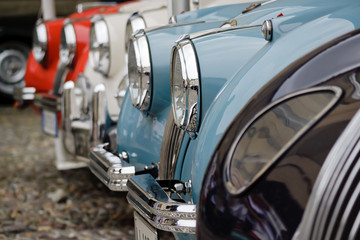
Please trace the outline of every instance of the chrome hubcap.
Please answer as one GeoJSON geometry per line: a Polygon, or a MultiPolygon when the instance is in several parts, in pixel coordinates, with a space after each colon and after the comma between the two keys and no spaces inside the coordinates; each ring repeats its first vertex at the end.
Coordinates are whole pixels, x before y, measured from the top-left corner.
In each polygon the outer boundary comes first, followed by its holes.
{"type": "Polygon", "coordinates": [[[18,50],[10,49],[8,50],[2,51],[0,54],[0,78],[4,81],[8,83],[15,83],[21,81],[24,77],[26,69],[26,58],[22,52],[18,50]]]}

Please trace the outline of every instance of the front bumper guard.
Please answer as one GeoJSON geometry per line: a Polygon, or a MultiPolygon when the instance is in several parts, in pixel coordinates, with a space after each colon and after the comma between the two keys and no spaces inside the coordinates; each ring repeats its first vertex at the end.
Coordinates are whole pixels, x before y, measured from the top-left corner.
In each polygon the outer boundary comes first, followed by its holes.
{"type": "Polygon", "coordinates": [[[39,107],[39,108],[48,110],[54,112],[60,112],[61,110],[61,97],[58,97],[52,94],[47,94],[43,93],[41,94],[35,94],[34,98],[34,102],[35,106],[39,107]]]}
{"type": "Polygon", "coordinates": [[[171,192],[175,193],[180,183],[185,189],[185,185],[181,181],[173,180],[156,180],[149,174],[135,176],[129,179],[127,185],[129,193],[128,193],[127,198],[129,202],[141,216],[145,218],[152,226],[160,230],[172,232],[188,233],[195,234],[196,226],[196,205],[184,202],[179,202],[174,200],[169,197],[167,192],[171,192]]]}
{"type": "MultiPolygon", "coordinates": [[[[102,142],[104,137],[104,128],[106,119],[105,102],[105,88],[102,84],[95,86],[92,97],[92,114],[88,113],[82,115],[81,106],[77,100],[75,85],[73,82],[69,81],[64,84],[62,108],[62,129],[64,133],[64,142],[71,138],[74,146],[68,146],[64,145],[68,152],[78,158],[84,159],[88,160],[90,146],[94,146],[102,142]]],[[[86,80],[82,77],[77,79],[77,81],[86,80]]],[[[79,91],[82,93],[86,92],[86,88],[79,91]]],[[[87,101],[86,97],[82,95],[83,101],[87,101]]],[[[79,85],[87,85],[85,83],[79,85]]]]}
{"type": "Polygon", "coordinates": [[[34,100],[36,91],[37,90],[33,87],[17,87],[13,89],[15,90],[14,91],[13,95],[15,100],[20,104],[24,103],[25,101],[29,101],[34,100]]]}
{"type": "Polygon", "coordinates": [[[127,191],[127,187],[126,185],[129,178],[135,175],[135,167],[131,165],[125,161],[120,157],[106,150],[105,148],[108,144],[102,144],[90,149],[90,158],[89,167],[92,173],[112,191],[127,191]]]}

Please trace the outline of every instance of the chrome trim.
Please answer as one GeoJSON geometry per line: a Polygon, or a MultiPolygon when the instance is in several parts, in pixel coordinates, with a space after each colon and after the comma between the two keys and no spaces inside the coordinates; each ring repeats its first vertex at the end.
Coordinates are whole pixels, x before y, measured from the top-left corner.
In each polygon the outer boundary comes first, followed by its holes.
{"type": "Polygon", "coordinates": [[[61,96],[62,95],[63,87],[64,84],[69,70],[66,65],[60,61],[58,61],[58,63],[56,73],[54,80],[53,86],[52,93],[57,96],[61,96]]]}
{"type": "Polygon", "coordinates": [[[39,108],[48,110],[53,112],[57,112],[61,111],[61,98],[55,96],[50,94],[35,94],[34,99],[34,104],[39,108]]]}
{"type": "Polygon", "coordinates": [[[235,19],[230,19],[228,20],[221,25],[220,28],[228,28],[237,26],[237,20],[235,19]]]}
{"type": "Polygon", "coordinates": [[[106,90],[104,85],[103,84],[99,84],[94,87],[93,93],[92,110],[93,108],[92,117],[92,129],[91,140],[96,144],[103,142],[106,119],[106,90]]]}
{"type": "Polygon", "coordinates": [[[217,28],[201,31],[194,33],[190,34],[189,37],[190,39],[194,39],[210,35],[230,31],[244,29],[251,28],[260,27],[263,25],[261,24],[253,24],[249,25],[233,26],[228,28],[224,28],[220,27],[227,23],[228,22],[225,22],[218,27],[220,28],[217,28]]]}
{"type": "Polygon", "coordinates": [[[171,24],[176,24],[177,22],[177,20],[176,15],[174,15],[170,17],[168,23],[171,24]]]}
{"type": "MultiPolygon", "coordinates": [[[[107,137],[108,138],[103,141],[109,143],[108,148],[111,152],[116,152],[117,150],[117,126],[115,126],[108,130],[106,135],[107,137]]],[[[123,160],[127,162],[129,161],[127,157],[126,159],[123,154],[119,154],[123,159],[123,160]]]]}
{"type": "MultiPolygon", "coordinates": [[[[136,79],[131,79],[130,70],[129,68],[129,88],[132,89],[132,83],[138,82],[139,87],[139,92],[137,96],[131,96],[136,101],[132,101],[134,106],[141,110],[148,110],[150,104],[151,86],[152,84],[150,51],[149,48],[148,40],[144,31],[142,29],[133,34],[130,41],[132,41],[135,53],[136,62],[137,66],[137,72],[133,74],[133,76],[137,75],[136,79]]],[[[133,91],[130,91],[131,95],[133,94],[133,91]]]]}
{"type": "MultiPolygon", "coordinates": [[[[359,174],[360,164],[358,160],[358,154],[360,151],[360,133],[359,129],[360,119],[360,110],[358,110],[335,143],[328,155],[320,171],[316,180],[306,207],[300,224],[293,238],[294,240],[307,239],[318,239],[317,237],[326,233],[328,237],[332,230],[333,222],[332,217],[337,218],[340,212],[339,208],[343,201],[346,194],[349,193],[349,187],[350,183],[346,183],[343,187],[341,183],[346,179],[354,180],[354,177],[359,174]],[[329,208],[332,208],[333,214],[329,216],[329,208]],[[330,217],[329,225],[326,223],[330,217]],[[334,197],[339,194],[339,198],[334,197]],[[324,231],[325,227],[329,231],[324,231]],[[356,160],[357,164],[353,165],[356,160]],[[334,208],[333,204],[337,205],[334,208]]],[[[340,230],[338,234],[342,231],[345,218],[342,218],[340,222],[340,230]]],[[[355,221],[354,227],[358,226],[360,219],[358,214],[355,221]]],[[[354,229],[351,229],[350,236],[355,234],[354,229]]],[[[358,198],[358,193],[353,192],[352,195],[358,198]]]]}
{"type": "Polygon", "coordinates": [[[112,191],[127,191],[127,187],[126,184],[129,178],[135,175],[135,167],[126,162],[120,157],[104,149],[108,144],[103,144],[91,148],[89,158],[90,158],[89,167],[92,173],[112,191]]]}
{"type": "Polygon", "coordinates": [[[34,100],[36,91],[37,90],[33,87],[16,87],[14,88],[14,92],[13,94],[14,98],[17,102],[21,104],[22,103],[25,101],[34,100]]]}
{"type": "Polygon", "coordinates": [[[138,12],[133,12],[129,18],[128,17],[127,24],[128,24],[132,27],[132,31],[135,32],[138,30],[147,28],[146,27],[146,23],[142,15],[138,12]]]}
{"type": "Polygon", "coordinates": [[[76,34],[75,29],[72,23],[70,22],[65,22],[63,26],[61,31],[60,48],[59,53],[60,61],[66,65],[71,66],[75,57],[76,51],[76,34]]]}
{"type": "Polygon", "coordinates": [[[200,80],[196,52],[191,40],[188,39],[189,35],[183,35],[176,43],[172,49],[171,56],[170,84],[172,104],[172,108],[174,115],[174,120],[176,125],[181,128],[188,132],[191,137],[194,138],[196,137],[196,132],[198,128],[199,124],[198,120],[199,118],[198,114],[200,113],[199,109],[200,103],[200,80]],[[185,109],[184,115],[181,122],[178,122],[175,114],[175,110],[176,104],[173,97],[174,93],[174,68],[173,64],[175,60],[175,54],[179,54],[180,61],[181,65],[181,77],[183,80],[182,86],[184,87],[186,92],[184,101],[185,109]]]}
{"type": "Polygon", "coordinates": [[[185,186],[181,189],[187,189],[184,183],[176,180],[160,180],[156,181],[151,175],[147,174],[137,175],[130,178],[127,184],[128,192],[127,198],[129,202],[142,217],[154,227],[161,230],[173,232],[188,233],[195,234],[196,226],[196,205],[194,204],[176,201],[173,200],[169,197],[167,192],[171,192],[176,193],[175,184],[181,184],[185,186]]]}
{"type": "Polygon", "coordinates": [[[229,152],[226,157],[225,162],[223,169],[223,178],[224,184],[228,192],[233,195],[237,195],[240,194],[250,187],[272,166],[297,140],[315,124],[319,121],[321,117],[329,111],[337,102],[340,98],[342,94],[342,89],[336,86],[324,86],[320,87],[316,87],[309,89],[299,91],[288,95],[271,103],[255,115],[246,125],[240,132],[229,148],[229,152]],[[283,146],[272,159],[267,162],[267,163],[247,184],[240,188],[236,188],[231,182],[230,177],[230,168],[233,154],[239,142],[249,127],[271,109],[277,105],[281,104],[283,102],[296,97],[310,93],[321,92],[324,91],[331,91],[335,94],[332,100],[327,104],[325,108],[321,111],[309,122],[298,132],[290,139],[288,143],[283,146]]]}
{"type": "Polygon", "coordinates": [[[175,171],[176,166],[182,142],[185,135],[185,131],[177,127],[174,121],[173,111],[170,107],[170,111],[166,122],[163,139],[162,140],[160,156],[159,165],[159,179],[174,179],[175,171]]]}
{"type": "Polygon", "coordinates": [[[111,62],[110,39],[110,35],[108,26],[106,22],[102,16],[100,17],[94,17],[92,20],[92,24],[90,28],[90,37],[89,46],[90,44],[89,56],[90,62],[94,70],[106,76],[108,75],[111,68],[111,62]],[[105,63],[104,65],[104,61],[106,61],[105,63]]]}
{"type": "Polygon", "coordinates": [[[86,10],[91,8],[98,7],[114,6],[118,3],[114,2],[106,2],[108,3],[102,2],[86,2],[84,3],[80,3],[76,5],[76,11],[77,13],[81,13],[86,10]]]}
{"type": "Polygon", "coordinates": [[[39,19],[35,25],[33,37],[33,44],[32,49],[33,55],[35,59],[38,63],[43,63],[47,52],[48,46],[48,35],[45,23],[41,20],[39,22],[39,19]]]}
{"type": "Polygon", "coordinates": [[[62,100],[62,132],[63,130],[62,139],[64,148],[67,152],[75,157],[80,157],[87,158],[89,153],[91,125],[89,119],[83,119],[81,115],[81,110],[77,109],[76,102],[75,84],[71,81],[69,81],[64,84],[64,88],[62,100]]]}
{"type": "Polygon", "coordinates": [[[62,125],[62,129],[66,132],[71,132],[71,124],[72,120],[80,117],[76,112],[76,107],[75,102],[76,104],[75,93],[75,86],[74,82],[70,81],[69,81],[64,84],[61,109],[62,125]]]}
{"type": "Polygon", "coordinates": [[[133,12],[127,21],[126,25],[125,48],[127,52],[128,50],[129,44],[132,34],[141,29],[145,29],[146,27],[146,23],[142,15],[138,12],[133,12]]]}
{"type": "Polygon", "coordinates": [[[272,21],[270,20],[265,20],[262,25],[261,30],[265,40],[270,41],[272,40],[273,32],[272,21]]]}

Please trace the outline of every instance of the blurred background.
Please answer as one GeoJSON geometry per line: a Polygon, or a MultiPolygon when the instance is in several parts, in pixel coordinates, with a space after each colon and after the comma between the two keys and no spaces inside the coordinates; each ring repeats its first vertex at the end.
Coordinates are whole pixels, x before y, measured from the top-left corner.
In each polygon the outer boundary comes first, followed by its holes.
{"type": "MultiPolygon", "coordinates": [[[[90,173],[89,169],[85,168],[63,172],[56,170],[55,163],[54,138],[43,134],[41,130],[41,118],[36,109],[29,107],[21,109],[15,109],[12,97],[12,87],[22,83],[25,72],[27,57],[31,49],[33,29],[36,21],[40,14],[41,0],[0,0],[0,87],[3,91],[0,91],[0,240],[5,239],[29,240],[36,239],[109,239],[134,239],[132,210],[128,205],[124,194],[111,192],[90,173]]],[[[56,16],[66,16],[74,12],[77,4],[86,1],[74,0],[55,0],[56,6],[56,16]]]]}

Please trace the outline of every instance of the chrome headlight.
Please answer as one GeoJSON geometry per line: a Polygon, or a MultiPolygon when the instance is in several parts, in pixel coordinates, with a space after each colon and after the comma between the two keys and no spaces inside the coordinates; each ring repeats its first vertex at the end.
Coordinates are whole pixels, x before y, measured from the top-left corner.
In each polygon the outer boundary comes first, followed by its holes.
{"type": "Polygon", "coordinates": [[[46,26],[45,23],[41,22],[42,23],[36,24],[33,39],[33,54],[36,61],[40,63],[44,60],[47,50],[48,39],[46,26]]]}
{"type": "Polygon", "coordinates": [[[151,66],[151,62],[148,41],[145,32],[142,30],[140,30],[134,34],[130,40],[129,46],[128,57],[128,66],[129,88],[132,104],[136,107],[141,110],[148,110],[150,103],[150,91],[152,83],[151,66]]]}
{"type": "Polygon", "coordinates": [[[129,18],[126,25],[126,29],[125,44],[125,49],[128,50],[130,38],[131,38],[132,34],[141,29],[145,29],[146,28],[146,24],[145,21],[141,15],[137,12],[135,12],[129,18]]]}
{"type": "Polygon", "coordinates": [[[61,34],[60,47],[60,51],[59,53],[61,62],[69,66],[71,65],[75,56],[76,46],[76,37],[75,30],[73,24],[69,23],[65,23],[62,29],[61,34]]]}
{"type": "Polygon", "coordinates": [[[179,127],[189,132],[196,132],[198,125],[199,104],[200,84],[197,59],[194,47],[191,41],[185,36],[180,39],[172,49],[171,60],[170,82],[172,106],[175,124],[179,127]]]}
{"type": "Polygon", "coordinates": [[[224,169],[224,180],[227,190],[232,194],[240,194],[253,184],[259,178],[297,141],[322,117],[334,106],[339,99],[342,93],[341,89],[337,87],[319,87],[291,94],[273,103],[256,115],[242,131],[240,131],[229,148],[227,142],[224,149],[229,149],[226,157],[224,169]]]}
{"type": "Polygon", "coordinates": [[[103,19],[99,19],[92,23],[90,31],[90,62],[95,71],[97,71],[105,75],[109,74],[110,66],[110,41],[108,27],[106,23],[103,19]]]}

